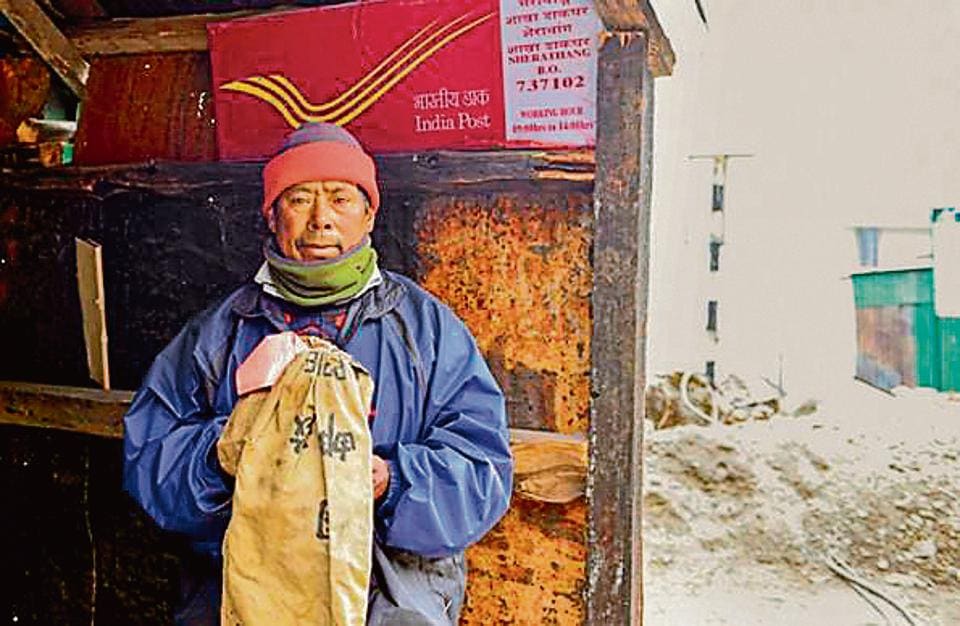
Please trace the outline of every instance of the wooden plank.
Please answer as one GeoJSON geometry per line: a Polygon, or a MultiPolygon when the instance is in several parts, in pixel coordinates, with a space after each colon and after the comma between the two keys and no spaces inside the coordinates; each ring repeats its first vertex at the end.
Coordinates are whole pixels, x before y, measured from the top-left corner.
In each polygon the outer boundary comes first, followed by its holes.
{"type": "Polygon", "coordinates": [[[225,184],[255,187],[261,185],[260,176],[262,164],[248,163],[188,163],[163,161],[114,165],[92,166],[75,166],[56,169],[42,169],[7,171],[0,172],[0,184],[6,188],[28,193],[55,192],[75,192],[101,198],[121,191],[148,192],[162,196],[175,196],[225,184]]]}
{"type": "Polygon", "coordinates": [[[103,56],[129,54],[174,52],[206,52],[208,47],[206,25],[211,22],[228,20],[251,15],[252,10],[218,14],[204,14],[151,18],[119,18],[64,27],[64,32],[82,54],[89,56],[103,56]]]}
{"type": "Polygon", "coordinates": [[[543,436],[541,431],[529,431],[523,435],[525,440],[519,442],[512,432],[511,447],[515,462],[514,489],[517,495],[542,502],[561,503],[571,502],[582,496],[585,490],[588,448],[585,438],[557,439],[543,436]],[[537,437],[529,436],[531,432],[536,433],[537,437]]]}
{"type": "Polygon", "coordinates": [[[595,219],[591,380],[590,441],[588,497],[589,525],[587,576],[587,624],[613,626],[641,623],[641,517],[642,415],[649,244],[649,186],[651,147],[652,81],[646,64],[647,36],[641,31],[607,39],[600,51],[598,97],[597,178],[594,195],[595,219]]]}
{"type": "Polygon", "coordinates": [[[647,53],[648,63],[654,77],[671,75],[675,61],[675,54],[671,44],[663,29],[649,0],[594,0],[595,7],[606,28],[614,34],[622,32],[644,31],[648,33],[648,49],[647,53]]]}
{"type": "MultiPolygon", "coordinates": [[[[591,189],[594,168],[592,150],[576,152],[519,151],[402,153],[376,157],[380,182],[383,187],[401,189],[405,192],[430,191],[516,181],[559,181],[570,184],[569,189],[591,189]]],[[[226,184],[259,187],[263,163],[226,163],[216,162],[188,163],[169,161],[96,166],[78,166],[59,169],[0,172],[0,184],[11,189],[30,191],[77,191],[102,196],[122,190],[152,192],[161,195],[173,195],[226,184]]]]}
{"type": "MultiPolygon", "coordinates": [[[[0,382],[0,423],[34,427],[51,428],[110,438],[121,438],[123,434],[122,419],[134,395],[131,391],[105,390],[14,382],[0,382]]],[[[510,429],[511,447],[516,457],[516,484],[518,496],[542,502],[563,503],[572,501],[583,495],[586,481],[587,444],[585,437],[522,429],[510,429]]]]}
{"type": "Polygon", "coordinates": [[[576,151],[558,151],[554,152],[525,150],[473,152],[445,151],[383,155],[376,158],[383,186],[396,185],[407,190],[431,191],[450,186],[460,187],[512,181],[538,181],[555,180],[592,183],[594,168],[592,149],[576,151]]]}
{"type": "Polygon", "coordinates": [[[17,137],[19,142],[24,143],[71,142],[76,132],[77,123],[73,121],[39,119],[31,117],[23,121],[17,129],[17,137]]]}
{"type": "Polygon", "coordinates": [[[13,382],[0,382],[0,423],[57,429],[113,438],[122,437],[122,417],[134,395],[127,391],[114,391],[13,382]]]}
{"type": "Polygon", "coordinates": [[[207,24],[260,15],[276,14],[304,9],[301,7],[280,6],[272,8],[256,10],[244,10],[215,13],[203,13],[158,17],[117,18],[64,27],[64,33],[85,56],[103,56],[176,52],[197,52],[206,53],[208,49],[207,24]]]}
{"type": "Polygon", "coordinates": [[[110,380],[107,344],[108,340],[106,325],[102,259],[102,247],[97,243],[76,238],[76,256],[78,289],[81,307],[88,368],[92,379],[97,382],[106,390],[110,390],[110,380]]]}
{"type": "Polygon", "coordinates": [[[0,0],[0,11],[62,79],[75,94],[82,99],[85,93],[85,86],[89,72],[89,66],[75,46],[61,32],[33,0],[0,0]]]}

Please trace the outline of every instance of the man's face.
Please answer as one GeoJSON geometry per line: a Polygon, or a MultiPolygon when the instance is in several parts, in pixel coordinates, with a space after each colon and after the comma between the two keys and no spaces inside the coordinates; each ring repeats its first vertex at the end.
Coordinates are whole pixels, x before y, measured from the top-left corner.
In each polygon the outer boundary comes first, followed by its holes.
{"type": "Polygon", "coordinates": [[[283,192],[275,205],[270,227],[276,238],[280,252],[287,258],[302,261],[311,261],[332,259],[360,243],[373,229],[375,214],[361,191],[355,184],[339,181],[318,181],[298,184],[290,187],[283,192]]]}

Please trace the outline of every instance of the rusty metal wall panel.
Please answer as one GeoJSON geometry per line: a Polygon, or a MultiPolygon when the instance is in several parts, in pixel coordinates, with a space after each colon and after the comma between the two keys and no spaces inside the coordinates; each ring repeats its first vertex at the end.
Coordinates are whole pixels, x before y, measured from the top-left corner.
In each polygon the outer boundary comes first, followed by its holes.
{"type": "MultiPolygon", "coordinates": [[[[589,257],[592,241],[591,196],[587,193],[500,193],[495,194],[442,196],[423,205],[416,228],[421,283],[453,308],[471,330],[506,393],[511,425],[570,433],[586,432],[589,409],[590,339],[591,331],[590,295],[592,279],[589,257]]],[[[586,539],[586,505],[582,499],[568,505],[540,504],[515,498],[507,515],[482,542],[468,552],[470,571],[468,600],[461,623],[469,625],[508,624],[582,624],[584,614],[586,539]]]]}
{"type": "Polygon", "coordinates": [[[891,389],[899,385],[917,386],[917,342],[914,330],[915,310],[918,305],[901,305],[861,308],[856,310],[857,344],[857,377],[883,389],[891,389]]]}
{"type": "Polygon", "coordinates": [[[488,626],[496,624],[535,625],[577,625],[582,623],[584,614],[583,591],[585,585],[586,533],[586,508],[584,499],[565,505],[535,503],[527,500],[514,499],[506,516],[486,538],[468,551],[469,576],[467,601],[461,619],[462,626],[488,626]]]}
{"type": "Polygon", "coordinates": [[[209,61],[207,55],[192,53],[172,53],[94,58],[91,64],[86,97],[81,110],[74,158],[76,165],[140,162],[152,159],[187,161],[209,161],[217,158],[209,61]]]}
{"type": "Polygon", "coordinates": [[[589,195],[583,193],[528,195],[517,192],[493,195],[440,198],[425,206],[417,230],[418,250],[422,265],[421,283],[453,308],[474,334],[495,375],[507,393],[512,426],[568,432],[586,433],[589,408],[590,309],[591,269],[589,263],[592,226],[589,195]]]}

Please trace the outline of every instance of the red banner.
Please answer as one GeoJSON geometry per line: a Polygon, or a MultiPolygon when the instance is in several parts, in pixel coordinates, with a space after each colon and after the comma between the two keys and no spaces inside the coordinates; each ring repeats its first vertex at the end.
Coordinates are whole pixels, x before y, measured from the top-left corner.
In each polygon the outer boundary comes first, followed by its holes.
{"type": "Polygon", "coordinates": [[[327,121],[347,127],[374,153],[446,148],[469,149],[538,145],[591,145],[593,140],[592,123],[577,122],[569,116],[590,117],[593,110],[595,61],[593,39],[577,33],[569,22],[592,8],[569,9],[570,5],[591,7],[590,0],[385,0],[298,11],[211,24],[209,31],[219,153],[224,160],[260,159],[271,154],[288,131],[310,121],[327,121]],[[574,58],[584,66],[568,71],[562,59],[574,58]],[[503,36],[510,40],[510,54],[504,54],[503,36]],[[516,94],[505,106],[505,95],[516,94]]]}

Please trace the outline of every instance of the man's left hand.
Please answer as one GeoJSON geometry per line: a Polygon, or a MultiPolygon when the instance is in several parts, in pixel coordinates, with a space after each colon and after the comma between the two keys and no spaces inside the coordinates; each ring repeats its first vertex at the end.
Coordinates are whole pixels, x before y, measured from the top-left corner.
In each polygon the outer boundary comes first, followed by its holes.
{"type": "Polygon", "coordinates": [[[372,469],[373,495],[375,500],[379,499],[386,491],[390,480],[390,472],[388,464],[380,457],[373,455],[372,460],[372,469]]]}

